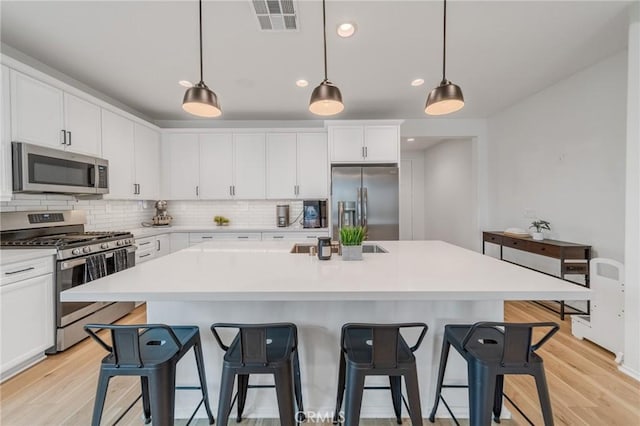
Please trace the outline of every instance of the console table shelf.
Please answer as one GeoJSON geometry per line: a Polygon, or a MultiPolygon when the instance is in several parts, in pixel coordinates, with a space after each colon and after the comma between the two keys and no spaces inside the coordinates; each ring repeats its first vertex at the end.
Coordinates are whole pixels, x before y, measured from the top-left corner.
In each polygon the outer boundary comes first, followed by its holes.
{"type": "MultiPolygon", "coordinates": [[[[500,260],[511,263],[549,275],[551,274],[510,261],[503,258],[503,251],[504,247],[540,255],[560,260],[560,278],[569,282],[589,288],[589,261],[591,257],[591,246],[555,240],[546,240],[539,241],[528,238],[508,235],[503,232],[496,232],[484,231],[483,236],[482,253],[485,254],[485,243],[497,244],[500,248],[500,260]],[[580,275],[584,277],[584,284],[566,279],[566,275],[580,275]]],[[[557,301],[560,305],[559,310],[540,302],[534,302],[560,315],[560,319],[564,320],[565,315],[583,314],[581,315],[590,315],[590,306],[588,302],[586,311],[574,307],[562,301],[557,301]]]]}

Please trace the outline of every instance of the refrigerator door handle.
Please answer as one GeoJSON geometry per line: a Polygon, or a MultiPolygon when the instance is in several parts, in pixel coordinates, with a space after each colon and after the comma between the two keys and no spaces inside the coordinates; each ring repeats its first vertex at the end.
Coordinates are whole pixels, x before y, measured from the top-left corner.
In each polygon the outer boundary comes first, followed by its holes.
{"type": "Polygon", "coordinates": [[[367,188],[365,187],[361,189],[361,191],[363,200],[362,203],[362,213],[363,211],[362,220],[362,226],[365,227],[367,226],[367,217],[368,199],[368,195],[367,188]]]}
{"type": "Polygon", "coordinates": [[[357,217],[355,225],[353,226],[358,226],[362,225],[362,188],[357,188],[357,192],[356,213],[357,217]]]}

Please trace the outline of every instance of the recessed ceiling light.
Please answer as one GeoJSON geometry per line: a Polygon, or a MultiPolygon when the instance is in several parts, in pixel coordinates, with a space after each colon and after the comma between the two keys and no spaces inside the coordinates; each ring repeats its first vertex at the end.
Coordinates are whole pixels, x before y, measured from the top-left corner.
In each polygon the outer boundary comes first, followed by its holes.
{"type": "Polygon", "coordinates": [[[300,79],[295,82],[296,86],[301,87],[305,87],[309,85],[308,81],[303,79],[300,79]]]}
{"type": "Polygon", "coordinates": [[[356,26],[352,23],[347,22],[339,25],[338,24],[337,30],[337,34],[341,37],[346,38],[350,37],[354,35],[356,31],[356,26]]]}
{"type": "Polygon", "coordinates": [[[415,138],[409,138],[408,137],[407,142],[411,143],[415,141],[415,138]]]}
{"type": "Polygon", "coordinates": [[[184,80],[180,80],[178,83],[179,85],[184,87],[189,88],[193,87],[193,83],[189,82],[191,81],[184,80]]]}
{"type": "Polygon", "coordinates": [[[424,79],[418,78],[419,79],[414,79],[411,83],[411,85],[415,87],[420,86],[424,84],[424,79]]]}

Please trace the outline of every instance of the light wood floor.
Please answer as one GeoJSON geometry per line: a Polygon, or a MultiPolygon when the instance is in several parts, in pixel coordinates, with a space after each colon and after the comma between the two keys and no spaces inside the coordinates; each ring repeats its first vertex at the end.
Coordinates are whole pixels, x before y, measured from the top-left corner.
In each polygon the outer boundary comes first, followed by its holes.
{"type": "MultiPolygon", "coordinates": [[[[556,425],[640,425],[640,384],[617,370],[613,355],[586,341],[578,341],[570,334],[570,320],[565,320],[560,331],[539,353],[544,358],[556,425]]],[[[100,359],[104,356],[104,351],[91,341],[86,340],[63,353],[53,356],[0,385],[0,426],[69,425],[89,425],[90,421],[100,359]]],[[[111,424],[139,393],[139,381],[133,378],[119,377],[111,381],[102,424],[111,424]]],[[[505,391],[538,426],[542,424],[534,381],[526,377],[507,377],[505,391]]],[[[505,305],[505,319],[512,322],[559,321],[555,315],[533,304],[524,302],[510,302],[505,305]]],[[[142,425],[139,402],[120,423],[124,425],[142,425]]],[[[124,319],[122,323],[144,323],[146,318],[143,306],[124,319]]],[[[279,421],[271,419],[243,420],[244,426],[277,426],[279,421]]],[[[363,421],[364,426],[392,426],[394,421],[382,419],[363,421]]],[[[528,424],[515,412],[513,421],[503,421],[502,425],[523,425],[528,424]]],[[[453,425],[452,420],[438,419],[436,425],[453,425]]],[[[205,425],[206,421],[199,420],[196,425],[205,425]]],[[[431,407],[423,407],[424,412],[431,407]]],[[[426,420],[424,425],[432,425],[426,420]]],[[[237,424],[233,420],[228,424],[237,424]]]]}

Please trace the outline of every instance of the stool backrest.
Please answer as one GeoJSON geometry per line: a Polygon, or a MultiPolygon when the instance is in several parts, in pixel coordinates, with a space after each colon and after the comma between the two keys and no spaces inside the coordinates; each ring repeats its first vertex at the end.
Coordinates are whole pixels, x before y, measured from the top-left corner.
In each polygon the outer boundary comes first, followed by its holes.
{"type": "Polygon", "coordinates": [[[167,336],[172,339],[176,346],[175,353],[182,349],[181,343],[170,326],[162,324],[115,325],[109,324],[88,324],[83,327],[87,333],[107,351],[113,355],[115,367],[143,367],[144,365],[140,350],[140,336],[151,330],[161,329],[166,332],[167,336]],[[111,346],[97,335],[97,330],[106,329],[111,331],[111,346]]]}
{"type": "Polygon", "coordinates": [[[342,326],[341,339],[341,345],[343,352],[347,351],[345,336],[349,330],[370,330],[372,338],[371,344],[372,352],[371,363],[372,367],[383,368],[396,368],[399,361],[400,337],[400,329],[407,328],[422,328],[416,344],[409,348],[412,352],[418,349],[429,327],[424,323],[408,323],[386,324],[354,323],[349,323],[342,326]]]}
{"type": "Polygon", "coordinates": [[[462,346],[466,351],[467,343],[470,341],[477,330],[483,328],[494,328],[504,334],[504,342],[501,360],[501,366],[521,366],[529,363],[531,354],[541,347],[545,343],[559,330],[559,324],[552,322],[526,323],[486,322],[478,322],[471,327],[465,336],[462,342],[462,346]],[[533,330],[536,328],[551,328],[537,343],[532,343],[533,330]]]}
{"type": "Polygon", "coordinates": [[[285,329],[289,330],[288,335],[292,336],[293,342],[285,342],[291,345],[292,350],[296,350],[298,342],[297,337],[297,327],[292,323],[243,324],[233,323],[216,323],[211,326],[211,330],[215,338],[222,350],[229,351],[229,345],[224,344],[217,329],[226,328],[238,329],[238,333],[235,338],[239,340],[240,360],[243,365],[267,365],[270,361],[268,356],[267,347],[268,343],[267,338],[267,329],[285,329]]]}

